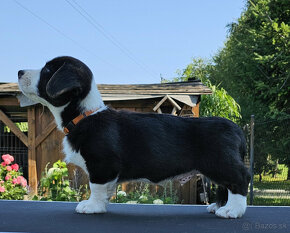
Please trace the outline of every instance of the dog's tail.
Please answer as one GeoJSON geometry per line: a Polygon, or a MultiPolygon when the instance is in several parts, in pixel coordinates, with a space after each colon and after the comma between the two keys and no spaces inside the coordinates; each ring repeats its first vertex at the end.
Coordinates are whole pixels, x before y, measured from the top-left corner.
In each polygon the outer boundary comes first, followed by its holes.
{"type": "Polygon", "coordinates": [[[227,188],[226,188],[223,186],[219,185],[216,191],[216,202],[218,206],[223,206],[227,203],[228,197],[228,192],[227,188]]]}

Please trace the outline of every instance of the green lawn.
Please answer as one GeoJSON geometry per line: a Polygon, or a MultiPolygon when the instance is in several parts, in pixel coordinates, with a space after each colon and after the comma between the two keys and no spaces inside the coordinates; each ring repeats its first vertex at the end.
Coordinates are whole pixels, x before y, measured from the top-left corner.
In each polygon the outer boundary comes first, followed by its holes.
{"type": "Polygon", "coordinates": [[[264,190],[267,189],[278,189],[290,191],[290,180],[278,181],[275,180],[271,181],[267,180],[263,180],[260,182],[254,180],[254,189],[264,190]]]}
{"type": "Polygon", "coordinates": [[[287,180],[288,168],[284,165],[278,165],[278,168],[282,170],[281,174],[277,174],[274,178],[272,175],[266,174],[262,176],[262,180],[263,181],[259,182],[259,176],[257,175],[254,176],[254,197],[253,204],[256,205],[272,205],[277,206],[281,205],[290,206],[290,180],[287,180]]]}
{"type": "MultiPolygon", "coordinates": [[[[258,197],[254,197],[253,201],[253,205],[268,206],[290,206],[290,196],[288,199],[282,198],[268,198],[258,197]]],[[[248,203],[249,205],[249,200],[248,203]]]]}

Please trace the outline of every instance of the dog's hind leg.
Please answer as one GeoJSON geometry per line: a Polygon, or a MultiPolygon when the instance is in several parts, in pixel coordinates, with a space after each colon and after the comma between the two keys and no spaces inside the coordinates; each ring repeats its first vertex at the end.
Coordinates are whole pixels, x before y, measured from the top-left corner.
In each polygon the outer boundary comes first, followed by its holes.
{"type": "Polygon", "coordinates": [[[76,212],[81,213],[89,214],[100,213],[105,213],[106,211],[106,206],[110,197],[111,194],[108,192],[112,186],[114,186],[116,182],[116,179],[112,181],[105,184],[101,184],[89,183],[91,192],[90,198],[87,200],[82,201],[78,204],[76,208],[76,212]]]}
{"type": "Polygon", "coordinates": [[[239,218],[243,216],[246,210],[247,204],[247,197],[243,195],[239,194],[233,194],[231,190],[228,189],[228,201],[226,205],[222,207],[221,207],[214,213],[218,216],[224,218],[239,218]]]}
{"type": "Polygon", "coordinates": [[[246,196],[247,194],[250,177],[248,170],[244,165],[240,159],[231,156],[231,159],[220,160],[222,169],[217,169],[214,163],[208,165],[210,169],[209,169],[207,174],[201,170],[200,171],[221,186],[222,186],[219,190],[217,201],[217,203],[214,203],[207,207],[208,212],[215,213],[218,217],[229,218],[239,218],[245,213],[247,204],[247,200],[246,196]]]}
{"type": "Polygon", "coordinates": [[[219,185],[216,191],[216,203],[214,203],[210,204],[207,208],[207,211],[211,213],[215,213],[219,208],[225,205],[228,199],[228,192],[226,188],[222,186],[219,185]]]}
{"type": "Polygon", "coordinates": [[[235,174],[235,179],[230,181],[232,182],[228,184],[226,180],[223,186],[227,187],[228,191],[228,198],[227,202],[225,206],[221,207],[215,211],[215,214],[220,217],[225,218],[238,218],[243,216],[246,210],[247,204],[247,195],[249,179],[250,179],[249,173],[246,167],[242,164],[239,166],[235,166],[236,170],[231,174],[235,174]]]}

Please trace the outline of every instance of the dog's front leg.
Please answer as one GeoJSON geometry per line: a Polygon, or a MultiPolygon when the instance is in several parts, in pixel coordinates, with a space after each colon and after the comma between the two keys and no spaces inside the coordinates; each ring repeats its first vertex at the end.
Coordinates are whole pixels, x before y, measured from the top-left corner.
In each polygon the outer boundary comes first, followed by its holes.
{"type": "Polygon", "coordinates": [[[76,208],[76,212],[81,213],[89,214],[100,213],[105,213],[106,211],[106,205],[108,202],[108,194],[107,192],[109,183],[103,184],[98,184],[92,183],[90,182],[89,184],[91,192],[90,198],[87,200],[82,201],[78,204],[76,208]]]}

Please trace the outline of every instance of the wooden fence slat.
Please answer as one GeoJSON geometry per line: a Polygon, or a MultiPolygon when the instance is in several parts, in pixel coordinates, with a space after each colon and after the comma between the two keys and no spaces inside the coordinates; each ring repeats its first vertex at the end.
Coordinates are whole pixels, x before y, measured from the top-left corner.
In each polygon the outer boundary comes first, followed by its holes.
{"type": "Polygon", "coordinates": [[[32,106],[28,108],[28,130],[29,128],[28,135],[28,175],[29,185],[31,189],[32,193],[37,194],[37,176],[36,157],[36,153],[35,138],[36,134],[35,119],[35,106],[32,106]]]}
{"type": "Polygon", "coordinates": [[[28,145],[28,137],[14,124],[2,110],[0,110],[0,120],[11,129],[11,130],[27,147],[28,145]]]}

